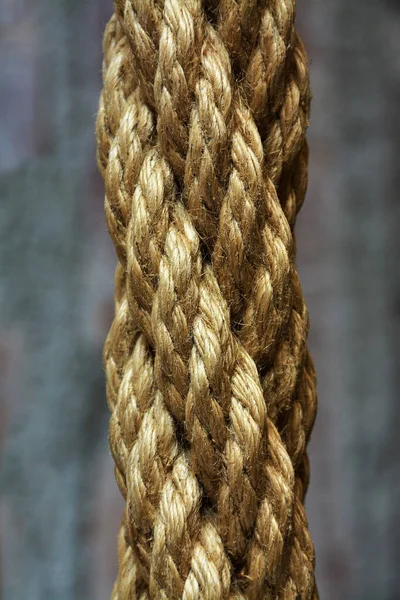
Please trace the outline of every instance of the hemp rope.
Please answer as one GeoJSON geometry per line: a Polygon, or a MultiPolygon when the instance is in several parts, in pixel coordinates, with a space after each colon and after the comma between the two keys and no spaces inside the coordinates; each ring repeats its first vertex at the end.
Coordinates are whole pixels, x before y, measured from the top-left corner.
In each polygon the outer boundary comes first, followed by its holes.
{"type": "Polygon", "coordinates": [[[315,373],[306,345],[308,317],[295,266],[294,224],[306,192],[308,152],[305,132],[308,124],[310,99],[307,58],[294,26],[295,0],[115,0],[115,13],[105,29],[103,86],[97,122],[98,164],[106,185],[105,214],[118,257],[115,281],[115,317],[106,341],[104,354],[108,401],[111,412],[109,437],[118,485],[126,502],[118,541],[119,571],[112,593],[113,600],[317,599],[313,549],[303,505],[309,477],[306,448],[316,411],[315,373]]]}

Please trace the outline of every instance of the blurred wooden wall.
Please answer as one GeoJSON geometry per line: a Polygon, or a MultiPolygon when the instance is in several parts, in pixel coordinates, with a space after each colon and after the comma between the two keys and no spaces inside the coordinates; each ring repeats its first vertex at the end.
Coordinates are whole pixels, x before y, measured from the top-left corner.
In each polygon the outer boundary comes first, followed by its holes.
{"type": "MultiPolygon", "coordinates": [[[[76,0],[0,0],[0,378],[0,439],[2,455],[0,514],[0,597],[9,600],[107,600],[116,570],[116,534],[122,506],[114,479],[107,444],[107,413],[100,349],[111,319],[114,254],[104,226],[102,185],[96,170],[94,128],[101,77],[101,36],[112,7],[111,0],[83,3],[76,0]]],[[[309,52],[314,100],[309,136],[311,151],[309,194],[298,222],[298,262],[312,323],[310,342],[319,375],[320,410],[311,445],[312,482],[306,505],[317,550],[319,588],[323,600],[398,600],[399,502],[398,378],[400,279],[396,263],[399,252],[399,184],[400,8],[395,1],[304,0],[298,3],[298,24],[309,52]]]]}

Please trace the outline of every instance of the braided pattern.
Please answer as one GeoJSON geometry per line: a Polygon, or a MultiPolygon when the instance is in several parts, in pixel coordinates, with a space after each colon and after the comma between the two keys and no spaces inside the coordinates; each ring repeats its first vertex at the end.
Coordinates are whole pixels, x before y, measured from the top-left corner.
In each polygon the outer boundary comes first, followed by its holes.
{"type": "Polygon", "coordinates": [[[181,599],[316,599],[313,549],[303,505],[309,474],[306,447],[316,413],[315,374],[306,345],[308,317],[296,271],[293,227],[307,188],[307,130],[310,98],[306,54],[294,28],[295,0],[115,0],[115,14],[107,26],[104,42],[104,82],[97,122],[98,161],[106,189],[105,209],[107,225],[118,255],[115,283],[115,317],[104,349],[108,401],[111,412],[109,435],[117,482],[126,502],[118,542],[119,572],[112,594],[113,600],[181,599]]]}

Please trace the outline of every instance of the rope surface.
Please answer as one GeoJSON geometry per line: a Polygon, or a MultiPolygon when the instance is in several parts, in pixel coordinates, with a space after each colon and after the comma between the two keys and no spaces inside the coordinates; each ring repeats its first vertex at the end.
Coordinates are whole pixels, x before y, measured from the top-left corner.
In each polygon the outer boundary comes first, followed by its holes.
{"type": "Polygon", "coordinates": [[[112,595],[113,600],[317,599],[313,550],[303,504],[309,477],[306,448],[316,411],[315,373],[306,345],[308,317],[295,266],[294,224],[306,192],[308,152],[305,133],[308,124],[310,96],[306,55],[294,28],[295,6],[294,0],[115,0],[115,13],[106,28],[104,43],[103,87],[97,121],[98,162],[106,188],[105,210],[107,223],[118,257],[115,281],[115,316],[104,349],[108,401],[111,413],[109,437],[118,485],[126,502],[118,541],[119,571],[112,595]]]}

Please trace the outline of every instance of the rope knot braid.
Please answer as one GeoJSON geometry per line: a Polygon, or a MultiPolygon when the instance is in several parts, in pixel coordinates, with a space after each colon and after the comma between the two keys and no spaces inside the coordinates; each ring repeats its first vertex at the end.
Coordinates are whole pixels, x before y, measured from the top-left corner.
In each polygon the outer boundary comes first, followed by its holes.
{"type": "Polygon", "coordinates": [[[98,164],[106,185],[105,219],[118,256],[115,280],[115,315],[104,349],[108,401],[111,412],[109,436],[117,481],[125,502],[118,543],[119,570],[112,594],[113,600],[273,600],[316,600],[314,553],[303,505],[310,475],[306,450],[316,411],[315,373],[307,347],[308,317],[295,264],[294,225],[306,191],[308,150],[305,134],[308,125],[310,97],[306,54],[294,27],[295,0],[115,0],[115,13],[106,28],[104,43],[103,87],[97,122],[98,164]]]}

